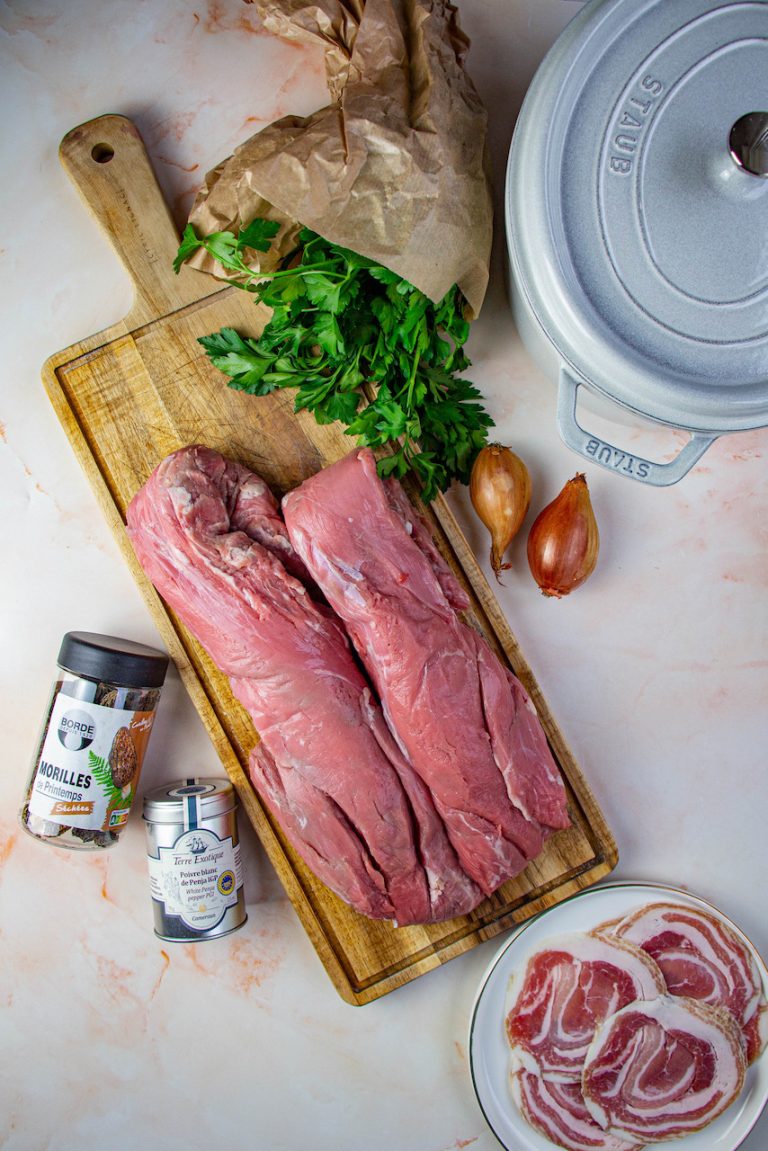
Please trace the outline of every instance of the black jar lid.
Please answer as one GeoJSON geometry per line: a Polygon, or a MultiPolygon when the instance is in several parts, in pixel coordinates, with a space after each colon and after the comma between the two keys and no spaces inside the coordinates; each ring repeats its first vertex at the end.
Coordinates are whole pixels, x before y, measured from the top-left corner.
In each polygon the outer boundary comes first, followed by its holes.
{"type": "Polygon", "coordinates": [[[62,641],[57,662],[62,669],[87,678],[133,688],[151,688],[163,686],[169,660],[166,654],[154,648],[122,638],[81,631],[67,632],[62,641]]]}

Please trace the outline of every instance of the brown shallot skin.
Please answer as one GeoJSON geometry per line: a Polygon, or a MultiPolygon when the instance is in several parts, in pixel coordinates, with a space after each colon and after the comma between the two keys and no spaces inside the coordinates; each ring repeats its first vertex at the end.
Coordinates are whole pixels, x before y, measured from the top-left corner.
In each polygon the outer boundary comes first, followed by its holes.
{"type": "Polygon", "coordinates": [[[539,513],[530,530],[527,546],[528,561],[531,572],[543,595],[559,599],[569,594],[584,583],[595,570],[599,551],[599,532],[585,475],[578,472],[563,488],[557,497],[539,513]]]}
{"type": "Polygon", "coordinates": [[[500,583],[500,572],[511,568],[511,563],[502,563],[504,554],[521,527],[529,508],[531,496],[531,480],[526,464],[509,448],[496,442],[482,448],[474,462],[470,478],[470,497],[474,510],[491,535],[490,563],[496,578],[500,583]]]}

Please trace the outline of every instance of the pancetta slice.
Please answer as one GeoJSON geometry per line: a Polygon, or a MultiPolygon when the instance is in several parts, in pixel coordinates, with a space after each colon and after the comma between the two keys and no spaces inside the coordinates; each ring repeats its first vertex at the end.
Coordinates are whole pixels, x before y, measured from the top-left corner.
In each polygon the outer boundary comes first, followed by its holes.
{"type": "Polygon", "coordinates": [[[588,1051],[582,1078],[582,1093],[589,1112],[600,1127],[615,1134],[628,1134],[646,1142],[658,1142],[687,1135],[708,1125],[734,1101],[743,1087],[746,1063],[739,1028],[728,1013],[690,998],[664,995],[653,1001],[632,1003],[608,1017],[598,1029],[588,1051]]]}
{"type": "Polygon", "coordinates": [[[536,1073],[522,1068],[511,1076],[510,1084],[513,1098],[522,1115],[533,1128],[557,1146],[572,1151],[636,1151],[642,1145],[632,1138],[621,1138],[600,1128],[589,1113],[582,1095],[580,1083],[563,1083],[544,1079],[536,1073]]]}
{"type": "Polygon", "coordinates": [[[510,1006],[506,1019],[506,1032],[512,1051],[512,1068],[520,1066],[559,1081],[579,1081],[586,1053],[599,1022],[634,1000],[654,999],[665,991],[664,979],[656,965],[645,952],[626,941],[594,934],[572,933],[553,938],[529,959],[517,989],[514,977],[510,987],[510,1006]]]}
{"type": "Polygon", "coordinates": [[[724,1007],[731,1013],[742,1031],[748,1064],[753,1062],[765,1047],[768,1040],[768,1012],[760,973],[752,955],[741,939],[720,919],[704,911],[673,904],[659,902],[644,907],[623,919],[613,929],[616,935],[635,944],[651,955],[661,969],[670,993],[696,999],[715,1007],[724,1007]]]}

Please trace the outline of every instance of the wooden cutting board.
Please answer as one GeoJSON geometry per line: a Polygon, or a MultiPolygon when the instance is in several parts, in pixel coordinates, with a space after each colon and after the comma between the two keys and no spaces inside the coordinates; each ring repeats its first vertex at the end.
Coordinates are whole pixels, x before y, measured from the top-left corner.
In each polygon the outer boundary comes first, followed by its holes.
{"type": "Polygon", "coordinates": [[[533,698],[568,788],[573,827],[550,838],[539,858],[469,916],[426,927],[399,928],[360,917],[317,881],[287,843],[279,827],[261,805],[244,772],[257,732],[206,654],[158,596],[136,562],[124,529],[126,506],[160,460],[180,446],[201,442],[253,468],[280,494],[349,451],[352,444],[337,425],[319,427],[308,413],[293,414],[292,398],[283,392],[258,399],[233,391],[207,359],[196,338],[230,325],[245,335],[258,336],[268,314],[246,294],[186,268],[176,277],[171,267],[179,239],[136,128],[122,116],[105,116],[73,129],[62,142],[60,156],[65,169],[100,222],[134,280],[135,304],[122,322],[53,356],[44,366],[43,379],[51,401],[147,601],[162,636],[241,801],[336,989],[350,1003],[364,1005],[606,876],[618,861],[614,839],[452,514],[441,497],[426,512],[438,545],[471,596],[474,617],[501,658],[509,663],[533,698]]]}

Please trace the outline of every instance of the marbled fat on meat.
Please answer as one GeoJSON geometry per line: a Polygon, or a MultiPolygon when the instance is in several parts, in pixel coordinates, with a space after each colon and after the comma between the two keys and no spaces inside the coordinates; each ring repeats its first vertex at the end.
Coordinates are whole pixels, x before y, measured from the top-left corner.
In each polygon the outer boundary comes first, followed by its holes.
{"type": "Polygon", "coordinates": [[[506,1033],[511,1048],[513,1069],[520,1066],[552,1080],[579,1083],[587,1052],[599,1023],[634,1000],[656,999],[665,990],[663,978],[655,964],[644,952],[630,944],[597,934],[569,933],[549,940],[530,957],[522,975],[513,980],[510,989],[510,1006],[506,1019],[506,1033]]]}
{"type": "Polygon", "coordinates": [[[208,652],[251,715],[262,740],[254,752],[250,768],[253,782],[295,847],[322,881],[364,915],[407,923],[427,922],[466,913],[482,900],[482,892],[463,871],[429,795],[391,735],[352,654],[342,626],[327,608],[314,603],[303,583],[288,572],[307,573],[290,544],[274,498],[259,477],[206,448],[195,446],[178,451],[161,463],[127,509],[128,532],[139,561],[161,595],[208,652]]]}
{"type": "Polygon", "coordinates": [[[659,902],[644,907],[626,917],[613,927],[615,934],[634,943],[652,956],[662,970],[669,992],[674,995],[683,995],[729,1011],[741,1028],[748,1063],[752,1063],[765,1048],[768,1037],[768,1011],[760,973],[748,948],[722,920],[700,909],[659,902]]]}
{"type": "Polygon", "coordinates": [[[740,1094],[745,1077],[745,1060],[739,1028],[728,1013],[684,997],[663,996],[651,1001],[632,1003],[613,1014],[598,1029],[587,1054],[582,1079],[582,1092],[587,1108],[597,1124],[603,1129],[649,1142],[661,1142],[701,1130],[721,1114],[740,1094]]]}
{"type": "Polygon", "coordinates": [[[590,1114],[583,1099],[580,1082],[561,1082],[545,1079],[537,1073],[521,1068],[512,1074],[510,1084],[513,1098],[521,1113],[531,1126],[554,1144],[569,1151],[638,1151],[642,1144],[625,1136],[619,1137],[600,1128],[590,1114]]]}
{"type": "Polygon", "coordinates": [[[504,669],[482,636],[460,618],[451,586],[425,555],[403,517],[401,493],[379,480],[372,452],[362,448],[314,476],[284,498],[283,511],[291,542],[347,629],[382,703],[386,720],[410,763],[430,792],[464,869],[485,893],[491,893],[534,859],[552,831],[569,826],[564,787],[533,705],[517,680],[504,669]]]}

